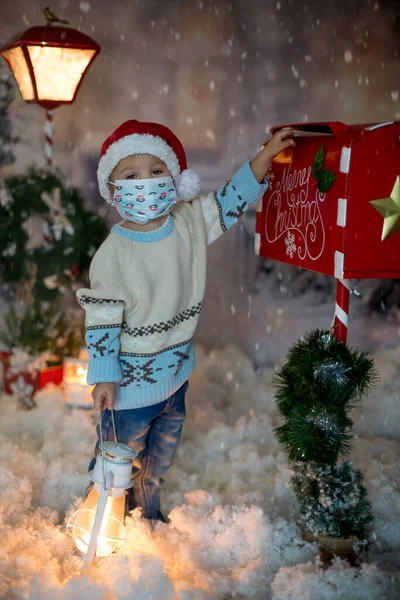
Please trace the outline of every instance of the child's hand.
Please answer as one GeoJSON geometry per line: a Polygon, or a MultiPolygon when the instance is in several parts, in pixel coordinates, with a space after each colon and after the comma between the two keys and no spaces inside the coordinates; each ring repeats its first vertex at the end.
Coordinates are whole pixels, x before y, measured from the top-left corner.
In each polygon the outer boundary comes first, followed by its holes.
{"type": "Polygon", "coordinates": [[[295,142],[293,139],[294,132],[291,128],[285,127],[278,131],[269,141],[250,163],[251,168],[257,180],[261,183],[271,166],[273,159],[285,149],[289,147],[295,147],[295,142]]]}
{"type": "Polygon", "coordinates": [[[92,393],[92,396],[94,400],[94,408],[100,410],[113,409],[114,405],[115,397],[115,389],[116,383],[100,383],[96,385],[92,393]]]}

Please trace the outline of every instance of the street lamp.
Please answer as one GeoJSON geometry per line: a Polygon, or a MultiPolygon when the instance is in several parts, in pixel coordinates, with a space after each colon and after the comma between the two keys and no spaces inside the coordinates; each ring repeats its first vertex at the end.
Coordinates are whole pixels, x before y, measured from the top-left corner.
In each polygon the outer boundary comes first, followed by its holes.
{"type": "Polygon", "coordinates": [[[15,36],[0,49],[0,53],[6,61],[13,74],[24,101],[38,104],[46,109],[45,140],[45,155],[48,167],[52,166],[53,159],[52,155],[53,135],[52,110],[63,104],[72,104],[90,65],[100,51],[100,46],[88,36],[72,28],[61,26],[52,26],[53,22],[69,23],[57,18],[47,7],[44,11],[47,22],[46,26],[34,26],[15,36]]]}

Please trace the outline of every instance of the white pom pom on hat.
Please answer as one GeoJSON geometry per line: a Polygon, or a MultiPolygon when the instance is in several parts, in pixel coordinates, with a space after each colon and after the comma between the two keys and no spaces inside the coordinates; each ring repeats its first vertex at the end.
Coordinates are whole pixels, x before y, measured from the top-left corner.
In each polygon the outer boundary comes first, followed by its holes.
{"type": "Polygon", "coordinates": [[[201,186],[200,178],[196,172],[190,169],[184,169],[180,174],[176,176],[175,180],[175,184],[178,194],[179,198],[183,200],[190,200],[197,196],[200,190],[201,186]]]}
{"type": "Polygon", "coordinates": [[[180,140],[166,127],[160,124],[147,122],[140,122],[136,120],[130,120],[125,122],[112,133],[105,141],[102,146],[97,175],[100,193],[107,202],[111,203],[109,189],[107,183],[112,172],[119,162],[130,155],[139,154],[151,154],[164,162],[169,170],[174,181],[178,196],[182,200],[191,200],[197,196],[200,190],[200,178],[195,172],[187,168],[186,155],[180,140]]]}

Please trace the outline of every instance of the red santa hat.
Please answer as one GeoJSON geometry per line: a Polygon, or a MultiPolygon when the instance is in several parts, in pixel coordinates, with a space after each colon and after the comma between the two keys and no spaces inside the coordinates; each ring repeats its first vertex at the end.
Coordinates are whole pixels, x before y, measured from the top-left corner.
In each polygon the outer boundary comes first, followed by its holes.
{"type": "Polygon", "coordinates": [[[135,154],[150,154],[162,160],[168,168],[174,181],[179,198],[183,200],[190,200],[196,197],[200,190],[200,180],[197,174],[188,168],[184,149],[179,139],[166,127],[160,124],[148,122],[142,122],[135,120],[129,120],[120,125],[105,141],[102,146],[100,159],[97,174],[100,193],[107,202],[111,203],[109,189],[107,183],[113,170],[122,159],[135,154]]]}

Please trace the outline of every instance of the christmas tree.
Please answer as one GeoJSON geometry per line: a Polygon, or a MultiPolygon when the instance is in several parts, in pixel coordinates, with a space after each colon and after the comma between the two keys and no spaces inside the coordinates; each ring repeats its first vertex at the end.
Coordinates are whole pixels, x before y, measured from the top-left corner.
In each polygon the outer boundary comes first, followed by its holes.
{"type": "Polygon", "coordinates": [[[17,140],[17,139],[13,132],[11,122],[9,116],[9,108],[14,96],[14,84],[11,76],[5,68],[5,63],[1,60],[0,67],[0,168],[13,163],[14,159],[13,147],[17,140]]]}
{"type": "Polygon", "coordinates": [[[294,472],[291,483],[299,504],[301,519],[305,530],[315,535],[322,535],[340,538],[356,538],[361,541],[368,539],[368,529],[372,519],[371,510],[361,472],[349,461],[338,463],[338,458],[343,458],[349,453],[354,435],[353,430],[352,411],[361,397],[372,388],[376,380],[376,374],[373,362],[365,352],[347,347],[329,331],[315,330],[294,345],[289,352],[285,363],[278,373],[276,379],[276,402],[284,423],[276,429],[277,437],[284,447],[294,472]]]}
{"type": "Polygon", "coordinates": [[[6,200],[0,207],[0,275],[3,282],[15,286],[17,298],[25,309],[18,311],[12,307],[6,317],[2,340],[9,348],[20,347],[33,354],[50,351],[59,362],[64,355],[74,355],[83,341],[83,325],[82,316],[74,297],[76,289],[87,282],[87,274],[92,257],[106,235],[106,225],[102,219],[85,209],[83,200],[78,190],[64,185],[60,177],[52,173],[32,169],[28,174],[11,177],[6,180],[6,200]]]}

